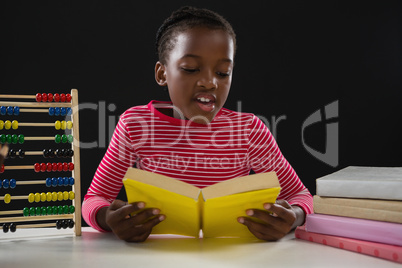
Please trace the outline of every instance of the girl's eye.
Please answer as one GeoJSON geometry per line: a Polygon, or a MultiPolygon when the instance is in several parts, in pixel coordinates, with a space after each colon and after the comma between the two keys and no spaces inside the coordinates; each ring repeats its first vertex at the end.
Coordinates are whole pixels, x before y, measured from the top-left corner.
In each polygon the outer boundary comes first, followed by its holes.
{"type": "Polygon", "coordinates": [[[187,68],[183,68],[183,66],[181,69],[186,72],[190,73],[194,73],[195,72],[199,70],[197,69],[187,68]]]}
{"type": "Polygon", "coordinates": [[[218,75],[222,77],[226,77],[230,75],[230,73],[221,72],[217,72],[218,75]]]}

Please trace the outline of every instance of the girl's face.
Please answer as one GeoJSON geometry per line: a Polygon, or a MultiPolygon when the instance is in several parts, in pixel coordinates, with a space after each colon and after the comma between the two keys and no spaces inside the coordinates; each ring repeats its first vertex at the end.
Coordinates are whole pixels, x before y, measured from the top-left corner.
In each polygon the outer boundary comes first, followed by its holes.
{"type": "Polygon", "coordinates": [[[227,98],[231,86],[234,56],[234,45],[231,36],[222,30],[212,30],[207,28],[197,27],[181,33],[177,36],[175,45],[168,57],[166,65],[157,62],[155,68],[155,77],[159,85],[168,87],[170,98],[174,106],[174,117],[179,118],[184,117],[197,123],[206,124],[212,121],[218,112],[223,106],[227,98]]]}

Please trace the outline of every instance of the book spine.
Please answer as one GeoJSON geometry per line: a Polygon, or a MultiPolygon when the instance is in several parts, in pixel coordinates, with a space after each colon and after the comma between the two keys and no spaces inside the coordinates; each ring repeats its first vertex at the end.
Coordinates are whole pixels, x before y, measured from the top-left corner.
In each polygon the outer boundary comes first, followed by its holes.
{"type": "Polygon", "coordinates": [[[362,219],[329,215],[319,214],[313,214],[306,215],[306,231],[311,232],[344,237],[364,240],[369,241],[402,246],[402,224],[377,221],[362,219]]]}
{"type": "Polygon", "coordinates": [[[379,243],[365,241],[334,236],[327,235],[310,232],[307,232],[303,225],[295,230],[295,238],[321,244],[332,247],[342,249],[367,255],[388,260],[399,263],[402,263],[402,246],[396,246],[379,243]]]}
{"type": "Polygon", "coordinates": [[[385,180],[373,181],[366,181],[358,180],[352,181],[342,180],[326,180],[316,179],[316,194],[323,197],[331,197],[354,198],[365,198],[387,200],[402,200],[402,191],[400,191],[401,183],[397,181],[389,181],[385,180]],[[356,191],[357,188],[360,191],[356,191]]]}
{"type": "Polygon", "coordinates": [[[381,200],[381,201],[365,199],[355,199],[333,198],[323,198],[318,196],[314,196],[314,213],[348,217],[389,222],[402,223],[402,202],[398,201],[389,201],[381,200]]]}

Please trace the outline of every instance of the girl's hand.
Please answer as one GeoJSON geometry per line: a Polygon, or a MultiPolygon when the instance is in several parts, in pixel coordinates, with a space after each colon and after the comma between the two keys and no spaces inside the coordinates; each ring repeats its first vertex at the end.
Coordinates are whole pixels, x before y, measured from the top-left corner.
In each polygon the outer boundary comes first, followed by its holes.
{"type": "Polygon", "coordinates": [[[8,152],[8,146],[6,145],[1,146],[0,144],[0,167],[3,164],[4,160],[7,156],[8,152]]]}
{"type": "Polygon", "coordinates": [[[247,210],[246,213],[249,217],[239,217],[237,221],[247,226],[251,233],[261,240],[274,241],[281,239],[295,227],[304,223],[305,213],[299,206],[290,206],[288,202],[284,200],[278,200],[275,204],[268,203],[264,204],[265,210],[251,209],[247,210]]]}
{"type": "Polygon", "coordinates": [[[159,209],[154,208],[150,208],[142,210],[145,206],[145,202],[140,202],[129,204],[120,200],[114,200],[112,204],[107,209],[105,213],[105,222],[114,234],[119,238],[127,242],[142,242],[146,240],[150,234],[153,227],[165,219],[165,215],[161,215],[159,209]],[[130,216],[133,212],[134,216],[130,216]]]}

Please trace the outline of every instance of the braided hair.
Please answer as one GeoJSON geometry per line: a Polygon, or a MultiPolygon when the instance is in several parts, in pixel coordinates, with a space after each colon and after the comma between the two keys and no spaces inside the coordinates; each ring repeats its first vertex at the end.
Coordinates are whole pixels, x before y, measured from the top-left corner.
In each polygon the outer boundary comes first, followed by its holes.
{"type": "Polygon", "coordinates": [[[228,21],[220,15],[208,9],[185,6],[173,12],[163,23],[158,30],[156,36],[156,50],[160,63],[166,64],[169,54],[174,47],[177,35],[182,32],[195,27],[206,27],[212,29],[219,29],[225,31],[232,37],[235,49],[236,51],[236,36],[232,27],[228,21]]]}

